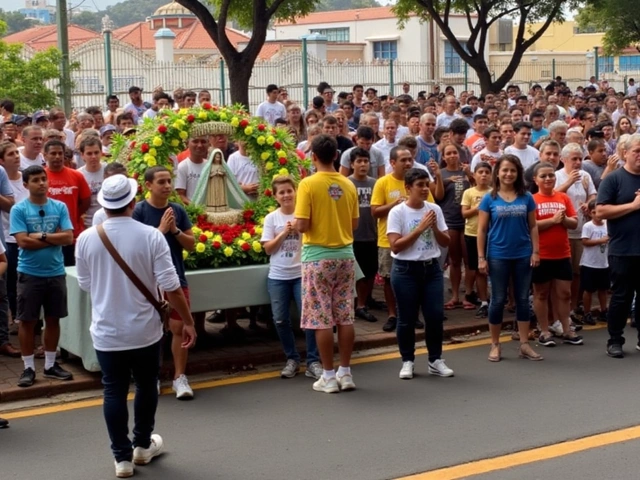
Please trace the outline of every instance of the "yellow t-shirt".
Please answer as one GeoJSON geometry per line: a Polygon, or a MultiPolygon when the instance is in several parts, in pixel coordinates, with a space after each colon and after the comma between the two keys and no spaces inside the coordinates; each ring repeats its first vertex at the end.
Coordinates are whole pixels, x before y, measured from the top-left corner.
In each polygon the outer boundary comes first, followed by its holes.
{"type": "MultiPolygon", "coordinates": [[[[475,186],[464,191],[461,202],[461,206],[465,206],[473,208],[478,206],[485,195],[490,192],[490,189],[484,190],[480,190],[475,186]]],[[[478,236],[478,215],[473,216],[465,219],[465,227],[464,234],[468,236],[478,236]]]]}
{"type": "MultiPolygon", "coordinates": [[[[382,206],[394,203],[401,197],[407,196],[404,180],[397,180],[392,174],[388,174],[377,180],[374,186],[371,199],[371,206],[382,206]]],[[[377,219],[378,237],[378,247],[387,248],[391,248],[387,236],[387,217],[377,219]]],[[[435,203],[430,191],[427,202],[435,203]]]]}
{"type": "Polygon", "coordinates": [[[357,192],[353,183],[346,177],[338,173],[317,172],[300,182],[296,199],[295,218],[310,219],[310,229],[303,234],[303,244],[316,245],[333,248],[343,247],[353,243],[353,233],[352,220],[359,217],[359,205],[357,192]]]}

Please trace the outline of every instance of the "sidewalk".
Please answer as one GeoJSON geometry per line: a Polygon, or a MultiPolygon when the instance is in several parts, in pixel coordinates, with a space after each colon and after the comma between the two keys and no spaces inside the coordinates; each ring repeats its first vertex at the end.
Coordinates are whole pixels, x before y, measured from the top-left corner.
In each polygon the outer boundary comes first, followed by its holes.
{"type": "MultiPolygon", "coordinates": [[[[220,333],[223,324],[206,324],[207,330],[211,335],[211,346],[206,349],[190,351],[187,374],[192,375],[210,372],[226,372],[230,374],[235,372],[252,370],[258,365],[284,363],[284,357],[275,330],[266,328],[264,324],[259,324],[261,330],[248,330],[248,320],[240,320],[239,324],[246,329],[245,341],[231,342],[220,333]]],[[[23,368],[22,360],[5,357],[0,357],[0,402],[4,402],[43,397],[91,389],[100,388],[100,374],[85,371],[79,359],[72,357],[66,360],[58,360],[63,366],[74,374],[74,380],[65,382],[46,379],[42,377],[43,360],[36,359],[37,378],[35,384],[29,388],[21,388],[16,385],[23,368]]],[[[386,319],[386,312],[370,310],[379,319],[375,324],[356,319],[356,341],[354,350],[359,351],[395,345],[396,341],[395,333],[382,332],[382,326],[386,319]]],[[[474,318],[475,312],[459,309],[445,312],[448,318],[445,322],[445,338],[464,337],[455,340],[459,341],[487,330],[487,320],[474,318]]],[[[165,357],[161,377],[164,383],[171,379],[172,367],[170,358],[165,357]]],[[[304,335],[298,335],[298,350],[304,352],[304,335]]],[[[417,342],[424,342],[424,330],[416,330],[417,342]]],[[[14,345],[18,344],[17,337],[11,336],[14,345]]],[[[505,320],[512,320],[512,315],[505,314],[505,320]]]]}

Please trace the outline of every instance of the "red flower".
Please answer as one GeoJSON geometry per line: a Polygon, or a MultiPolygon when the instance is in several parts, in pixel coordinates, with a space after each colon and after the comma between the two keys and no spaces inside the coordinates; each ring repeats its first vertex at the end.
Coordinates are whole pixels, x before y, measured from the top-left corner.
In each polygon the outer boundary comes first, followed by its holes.
{"type": "Polygon", "coordinates": [[[245,128],[249,125],[249,124],[248,120],[244,119],[240,121],[239,126],[244,129],[245,128]]]}
{"type": "Polygon", "coordinates": [[[199,241],[204,243],[205,242],[206,242],[208,238],[207,237],[206,235],[202,234],[199,237],[199,241]]]}
{"type": "Polygon", "coordinates": [[[251,248],[249,244],[247,243],[243,243],[241,247],[243,251],[247,251],[251,248]]]}
{"type": "Polygon", "coordinates": [[[195,120],[195,116],[191,114],[189,115],[188,115],[186,119],[189,123],[193,123],[195,120]]]}
{"type": "Polygon", "coordinates": [[[233,243],[234,236],[229,234],[223,234],[222,237],[223,242],[227,244],[229,244],[233,243]]]}
{"type": "Polygon", "coordinates": [[[287,159],[285,158],[279,158],[279,161],[280,165],[285,165],[287,163],[287,159]]]}
{"type": "Polygon", "coordinates": [[[213,248],[216,249],[220,249],[221,247],[221,243],[217,241],[216,241],[212,243],[213,248]]]}
{"type": "Polygon", "coordinates": [[[275,142],[273,145],[274,149],[279,150],[283,147],[282,146],[280,142],[275,142]]]}
{"type": "Polygon", "coordinates": [[[259,131],[264,131],[266,128],[267,127],[263,124],[259,124],[258,127],[257,127],[259,131]]]}
{"type": "Polygon", "coordinates": [[[144,153],[148,153],[150,148],[148,144],[147,143],[143,143],[141,146],[141,152],[144,153]]]}
{"type": "Polygon", "coordinates": [[[249,234],[250,232],[250,235],[254,236],[255,234],[255,230],[252,226],[248,231],[249,234]]]}
{"type": "Polygon", "coordinates": [[[204,103],[202,106],[202,108],[206,110],[210,110],[212,107],[213,106],[209,103],[204,103]]]}
{"type": "Polygon", "coordinates": [[[137,172],[133,174],[133,177],[136,181],[139,177],[139,173],[137,172]]]}
{"type": "Polygon", "coordinates": [[[160,125],[158,128],[158,132],[161,134],[165,134],[167,131],[167,127],[164,125],[160,125]]]}
{"type": "Polygon", "coordinates": [[[265,196],[270,197],[272,196],[272,193],[270,189],[265,189],[264,194],[265,196]]]}
{"type": "Polygon", "coordinates": [[[139,194],[143,193],[143,190],[141,185],[138,185],[137,193],[139,194]]]}

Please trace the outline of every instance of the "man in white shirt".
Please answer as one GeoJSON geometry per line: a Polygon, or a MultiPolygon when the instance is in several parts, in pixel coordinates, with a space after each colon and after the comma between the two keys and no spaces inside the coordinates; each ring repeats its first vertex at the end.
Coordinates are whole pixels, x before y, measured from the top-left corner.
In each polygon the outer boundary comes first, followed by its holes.
{"type": "Polygon", "coordinates": [[[158,288],[164,290],[170,303],[183,319],[183,348],[190,348],[195,343],[196,335],[192,318],[164,236],[159,230],[131,219],[138,186],[137,182],[122,175],[115,175],[105,180],[98,198],[99,203],[105,208],[108,218],[101,226],[88,229],[77,238],[76,261],[79,287],[91,295],[92,312],[91,335],[103,375],[104,395],[104,415],[111,442],[117,477],[128,477],[134,474],[133,464],[145,465],[162,452],[163,438],[153,432],[158,399],[157,381],[159,370],[160,342],[163,335],[163,328],[159,313],[137,288],[114,260],[99,236],[98,228],[103,227],[107,237],[124,261],[152,294],[157,295],[158,288]],[[128,433],[127,395],[132,374],[136,385],[136,396],[134,404],[134,440],[130,440],[128,433]]]}
{"type": "Polygon", "coordinates": [[[359,147],[369,152],[370,156],[369,162],[370,166],[368,176],[376,179],[385,175],[385,162],[383,153],[373,146],[374,140],[374,132],[372,128],[367,126],[359,126],[354,139],[356,146],[349,148],[342,153],[340,161],[340,173],[345,176],[351,175],[352,169],[350,157],[353,150],[359,147]]]}
{"type": "Polygon", "coordinates": [[[71,129],[65,128],[67,123],[67,119],[64,110],[58,107],[53,107],[49,112],[50,121],[53,128],[65,134],[65,145],[71,149],[75,151],[75,134],[71,129]]]}
{"type": "Polygon", "coordinates": [[[266,87],[267,100],[261,103],[256,111],[255,115],[262,118],[273,126],[278,118],[286,118],[286,109],[283,104],[277,101],[279,90],[278,86],[274,84],[271,84],[266,87]]]}
{"type": "Polygon", "coordinates": [[[259,173],[256,165],[248,155],[245,148],[246,146],[244,142],[238,142],[239,150],[230,155],[227,161],[227,165],[235,177],[245,194],[253,201],[257,200],[257,191],[259,184],[259,173]]]}
{"type": "Polygon", "coordinates": [[[459,116],[455,114],[457,103],[455,96],[450,95],[446,97],[443,101],[443,112],[438,115],[436,119],[436,128],[441,127],[448,127],[454,119],[459,118],[459,116]]]}
{"type": "Polygon", "coordinates": [[[91,202],[89,208],[83,216],[85,228],[92,227],[93,215],[100,209],[100,205],[97,200],[97,196],[101,188],[102,183],[104,179],[104,171],[105,165],[101,162],[102,152],[102,145],[99,139],[90,135],[81,141],[79,148],[84,164],[78,171],[82,173],[91,191],[91,202]]]}
{"type": "Polygon", "coordinates": [[[375,148],[382,152],[385,163],[385,169],[386,173],[391,173],[392,169],[390,162],[390,152],[397,144],[397,123],[390,119],[385,122],[384,131],[384,137],[374,144],[375,148]]]}
{"type": "Polygon", "coordinates": [[[531,137],[532,125],[528,122],[518,122],[512,126],[515,133],[513,145],[507,147],[504,151],[505,154],[511,154],[517,156],[520,160],[524,170],[539,161],[539,154],[538,150],[528,144],[531,137]]]}
{"type": "Polygon", "coordinates": [[[470,165],[470,169],[473,173],[479,162],[487,162],[493,167],[498,159],[502,155],[502,151],[500,150],[501,136],[500,131],[495,127],[490,127],[485,130],[483,134],[485,138],[485,147],[476,154],[474,156],[470,165]]]}
{"type": "Polygon", "coordinates": [[[627,92],[627,96],[630,97],[634,97],[637,95],[638,89],[638,85],[635,84],[635,80],[631,77],[628,82],[627,92]]]}
{"type": "Polygon", "coordinates": [[[23,129],[22,136],[25,145],[20,150],[20,169],[23,170],[31,166],[42,166],[46,163],[43,154],[42,156],[43,140],[43,132],[41,128],[37,126],[29,126],[23,129]]]}
{"type": "Polygon", "coordinates": [[[191,138],[188,145],[190,153],[190,157],[181,162],[178,167],[175,183],[175,188],[182,201],[185,205],[189,204],[195,192],[201,173],[204,168],[208,152],[209,140],[207,136],[200,136],[202,137],[191,138]]]}

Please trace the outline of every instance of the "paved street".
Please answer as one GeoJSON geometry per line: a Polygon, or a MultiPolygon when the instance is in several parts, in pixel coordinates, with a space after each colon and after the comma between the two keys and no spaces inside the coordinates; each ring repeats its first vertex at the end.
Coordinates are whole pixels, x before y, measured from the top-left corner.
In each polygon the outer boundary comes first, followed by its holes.
{"type": "MultiPolygon", "coordinates": [[[[417,357],[417,377],[408,382],[397,379],[400,361],[392,355],[363,358],[353,368],[357,391],[330,395],[312,392],[311,380],[302,375],[286,381],[264,373],[235,383],[229,379],[204,385],[193,402],[180,404],[170,395],[162,396],[157,419],[157,432],[165,437],[166,454],[148,466],[136,469],[137,478],[172,479],[178,478],[239,480],[258,479],[344,479],[361,480],[392,479],[545,446],[640,424],[636,403],[640,387],[637,382],[640,357],[631,331],[624,360],[609,359],[605,354],[606,331],[600,330],[585,332],[586,345],[580,347],[564,345],[539,351],[545,355],[543,363],[518,360],[514,341],[503,344],[504,361],[493,365],[486,361],[488,347],[485,341],[449,346],[444,356],[457,375],[453,378],[437,378],[426,374],[426,355],[417,357]]],[[[99,405],[65,411],[35,411],[11,415],[11,429],[0,431],[2,480],[43,478],[77,480],[114,478],[113,465],[99,405]]],[[[421,480],[432,478],[521,479],[636,479],[639,465],[640,428],[633,435],[613,434],[604,440],[588,440],[578,453],[537,462],[535,450],[518,463],[496,463],[512,467],[505,470],[480,470],[471,465],[463,476],[434,472],[409,477],[421,480]]]]}

